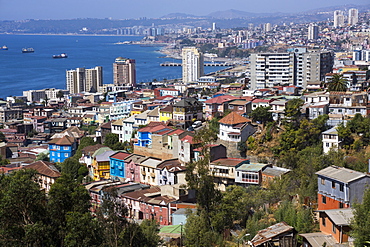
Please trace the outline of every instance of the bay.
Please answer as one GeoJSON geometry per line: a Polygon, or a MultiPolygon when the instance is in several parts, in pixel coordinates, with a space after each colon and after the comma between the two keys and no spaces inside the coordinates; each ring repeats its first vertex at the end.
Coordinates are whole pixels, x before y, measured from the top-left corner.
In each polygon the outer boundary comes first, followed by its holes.
{"type": "MultiPolygon", "coordinates": [[[[134,36],[85,36],[63,35],[16,35],[0,34],[0,47],[4,45],[8,46],[8,50],[0,50],[0,98],[22,95],[22,91],[34,89],[55,88],[62,89],[66,89],[66,70],[75,69],[80,67],[91,68],[97,66],[103,66],[103,84],[113,83],[113,64],[115,59],[119,56],[136,60],[137,82],[148,82],[154,79],[159,80],[181,78],[181,67],[161,67],[160,64],[166,62],[181,62],[171,58],[164,58],[162,53],[159,52],[160,47],[144,47],[139,45],[127,44],[114,44],[118,42],[129,41],[137,41],[142,39],[142,37],[134,36]],[[51,55],[56,55],[62,53],[67,53],[69,58],[61,59],[53,59],[51,55]],[[34,48],[35,53],[22,53],[21,50],[30,47],[34,48]]],[[[205,73],[209,73],[221,69],[220,67],[205,67],[205,73]]]]}

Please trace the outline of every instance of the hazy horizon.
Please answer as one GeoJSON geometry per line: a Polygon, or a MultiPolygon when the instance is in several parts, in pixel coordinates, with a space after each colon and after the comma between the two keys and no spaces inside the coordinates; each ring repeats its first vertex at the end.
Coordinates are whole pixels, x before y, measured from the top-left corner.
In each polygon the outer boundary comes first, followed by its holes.
{"type": "Polygon", "coordinates": [[[151,0],[126,1],[122,0],[107,0],[103,1],[95,0],[66,0],[62,1],[58,0],[32,0],[34,1],[18,0],[8,1],[0,0],[0,20],[15,20],[38,19],[64,19],[87,18],[101,18],[124,19],[130,19],[143,17],[152,18],[158,18],[173,13],[183,13],[191,15],[202,16],[218,11],[223,11],[231,9],[255,13],[274,13],[278,12],[287,13],[296,13],[315,9],[348,4],[361,5],[369,4],[369,0],[353,0],[349,1],[343,0],[313,0],[309,1],[303,0],[285,0],[281,1],[265,0],[257,2],[249,0],[231,0],[227,2],[219,0],[203,0],[199,1],[195,0],[182,1],[166,0],[159,0],[155,1],[151,0]]]}

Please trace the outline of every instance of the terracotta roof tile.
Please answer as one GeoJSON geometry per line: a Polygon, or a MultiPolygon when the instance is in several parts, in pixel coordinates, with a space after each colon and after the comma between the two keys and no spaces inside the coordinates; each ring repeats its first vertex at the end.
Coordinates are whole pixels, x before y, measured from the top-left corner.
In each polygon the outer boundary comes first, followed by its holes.
{"type": "Polygon", "coordinates": [[[38,161],[24,167],[26,169],[32,169],[36,170],[39,174],[49,177],[53,178],[57,178],[60,177],[61,174],[60,173],[52,163],[44,161],[38,161]]]}
{"type": "Polygon", "coordinates": [[[239,115],[238,113],[234,112],[232,112],[220,120],[219,119],[219,123],[230,125],[234,125],[235,124],[251,122],[252,121],[248,119],[239,115]]]}

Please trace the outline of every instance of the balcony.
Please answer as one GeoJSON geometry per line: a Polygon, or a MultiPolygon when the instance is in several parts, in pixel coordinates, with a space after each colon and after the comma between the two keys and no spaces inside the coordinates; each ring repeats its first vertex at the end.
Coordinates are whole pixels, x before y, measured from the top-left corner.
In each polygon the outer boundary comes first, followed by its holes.
{"type": "Polygon", "coordinates": [[[146,175],[146,171],[142,170],[141,173],[144,177],[146,175]]]}
{"type": "Polygon", "coordinates": [[[150,176],[153,178],[155,178],[155,173],[151,172],[153,173],[150,173],[150,176]]]}

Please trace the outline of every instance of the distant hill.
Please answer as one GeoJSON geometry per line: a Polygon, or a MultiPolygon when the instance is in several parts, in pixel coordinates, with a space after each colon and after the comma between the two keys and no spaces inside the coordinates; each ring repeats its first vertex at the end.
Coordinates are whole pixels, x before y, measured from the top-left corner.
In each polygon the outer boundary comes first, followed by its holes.
{"type": "Polygon", "coordinates": [[[169,14],[168,14],[164,16],[160,17],[161,18],[176,18],[180,19],[193,18],[198,17],[198,16],[182,13],[171,13],[169,14]]]}
{"type": "Polygon", "coordinates": [[[255,13],[242,11],[238,10],[231,9],[229,10],[213,12],[207,15],[207,17],[209,17],[219,19],[229,19],[248,18],[262,17],[273,16],[279,16],[286,15],[288,14],[278,13],[255,13]]]}

